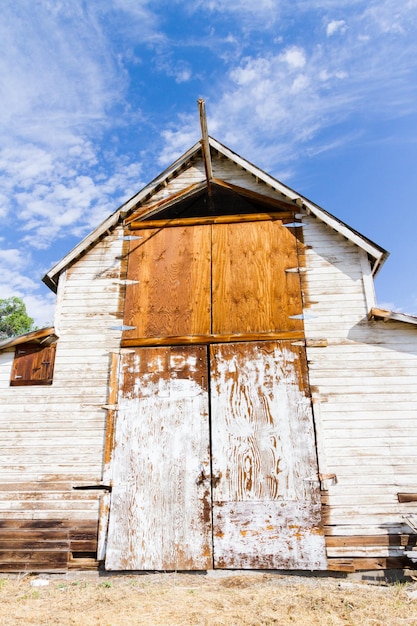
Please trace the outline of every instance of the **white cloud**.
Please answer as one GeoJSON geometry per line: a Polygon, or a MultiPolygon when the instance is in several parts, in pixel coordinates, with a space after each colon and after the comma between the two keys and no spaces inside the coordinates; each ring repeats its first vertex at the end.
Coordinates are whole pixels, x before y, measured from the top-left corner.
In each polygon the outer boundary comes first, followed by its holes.
{"type": "Polygon", "coordinates": [[[327,36],[329,37],[333,35],[339,31],[342,35],[346,30],[347,29],[346,22],[343,20],[332,20],[327,24],[326,31],[327,36]]]}
{"type": "Polygon", "coordinates": [[[164,57],[162,54],[161,57],[155,59],[156,63],[157,70],[162,73],[169,77],[173,78],[177,84],[188,82],[192,77],[192,71],[189,63],[181,60],[174,60],[164,57]]]}
{"type": "Polygon", "coordinates": [[[53,303],[55,298],[53,294],[44,296],[39,294],[39,280],[34,280],[28,276],[33,263],[31,254],[18,248],[0,249],[0,298],[3,299],[14,296],[22,298],[26,305],[27,311],[30,317],[34,318],[36,325],[42,326],[52,320],[53,316],[53,303]]]}
{"type": "Polygon", "coordinates": [[[275,14],[285,2],[281,0],[259,0],[255,3],[251,0],[239,0],[239,2],[224,2],[224,0],[196,0],[193,4],[193,10],[200,9],[204,9],[212,12],[229,13],[248,15],[256,17],[275,14]]]}
{"type": "MultiPolygon", "coordinates": [[[[271,46],[267,51],[244,56],[230,68],[227,78],[214,85],[208,102],[209,132],[243,155],[250,155],[250,159],[269,170],[285,167],[303,153],[341,145],[335,140],[318,140],[320,133],[349,119],[366,115],[381,119],[398,116],[412,111],[417,95],[417,86],[414,76],[417,69],[417,47],[413,29],[416,17],[417,0],[410,0],[395,6],[396,37],[386,29],[385,22],[394,6],[393,0],[364,1],[358,0],[351,12],[352,3],[343,3],[346,7],[346,19],[327,19],[327,38],[304,40],[303,45],[286,45],[280,49],[279,39],[275,38],[275,51],[271,46]],[[399,36],[398,23],[403,30],[399,36]],[[345,37],[334,36],[343,32],[345,37]]],[[[179,151],[189,146],[189,120],[180,120],[164,133],[165,145],[162,158],[178,156],[179,151]]],[[[319,8],[325,10],[340,8],[339,2],[309,0],[309,3],[295,2],[298,9],[301,4],[306,12],[319,8]]],[[[224,4],[223,10],[214,2],[212,9],[231,11],[246,10],[246,6],[224,4]]],[[[360,125],[355,133],[343,133],[344,140],[361,135],[360,125]]],[[[281,10],[289,6],[286,0],[278,4],[281,10]]],[[[319,13],[316,17],[318,25],[322,18],[319,13]]],[[[281,41],[287,42],[288,38],[284,36],[281,41]]]]}
{"type": "Polygon", "coordinates": [[[411,28],[415,27],[417,19],[417,4],[416,0],[404,0],[400,3],[393,0],[385,0],[382,2],[372,2],[365,10],[363,16],[363,20],[367,23],[369,28],[383,34],[404,34],[411,28]]]}
{"type": "Polygon", "coordinates": [[[6,249],[0,250],[0,266],[6,269],[11,268],[18,269],[24,267],[26,264],[25,256],[24,258],[22,251],[16,248],[12,248],[10,249],[6,249]]]}
{"type": "Polygon", "coordinates": [[[181,125],[180,129],[173,129],[169,128],[162,131],[162,135],[165,144],[160,153],[158,159],[160,165],[165,166],[172,162],[186,150],[192,146],[199,139],[200,133],[196,115],[181,116],[181,125]]]}
{"type": "Polygon", "coordinates": [[[43,295],[32,293],[26,293],[24,295],[24,301],[28,315],[34,319],[35,326],[40,328],[47,327],[54,324],[55,298],[55,294],[51,293],[43,295]]]}
{"type": "Polygon", "coordinates": [[[299,69],[304,67],[306,63],[306,57],[305,52],[301,47],[294,46],[285,50],[281,55],[281,59],[285,61],[291,69],[299,69]]]}

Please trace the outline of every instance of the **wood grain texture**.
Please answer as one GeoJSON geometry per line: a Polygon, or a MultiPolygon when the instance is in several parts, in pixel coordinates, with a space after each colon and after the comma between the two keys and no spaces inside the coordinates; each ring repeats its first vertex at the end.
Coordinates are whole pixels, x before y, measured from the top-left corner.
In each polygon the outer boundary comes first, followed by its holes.
{"type": "MultiPolygon", "coordinates": [[[[305,346],[304,338],[304,334],[302,330],[296,330],[292,331],[282,331],[267,333],[248,333],[195,335],[155,338],[141,338],[123,339],[121,343],[122,347],[151,346],[174,345],[189,345],[202,344],[225,343],[231,343],[253,341],[262,341],[286,339],[297,340],[301,341],[301,345],[305,346]]],[[[319,345],[323,345],[323,340],[319,340],[319,345]]],[[[318,343],[314,342],[315,346],[318,343]]]]}
{"type": "Polygon", "coordinates": [[[115,447],[112,461],[113,479],[106,560],[106,570],[176,569],[211,569],[211,541],[210,484],[204,477],[209,471],[209,440],[206,347],[142,348],[122,354],[119,406],[115,434],[115,447]]]}
{"type": "Polygon", "coordinates": [[[324,539],[320,516],[320,499],[311,408],[306,386],[303,348],[285,342],[263,343],[234,344],[211,346],[211,392],[212,426],[214,545],[216,567],[248,568],[261,567],[304,569],[325,569],[324,539]]]}
{"type": "Polygon", "coordinates": [[[158,228],[201,225],[221,223],[239,223],[246,222],[269,221],[272,219],[281,219],[286,218],[294,221],[294,212],[283,211],[279,213],[268,212],[268,213],[245,214],[233,215],[210,216],[187,218],[179,218],[139,221],[133,221],[128,223],[131,230],[137,230],[153,228],[158,228]]]}
{"type": "Polygon", "coordinates": [[[51,385],[53,381],[53,373],[54,369],[56,345],[44,346],[37,343],[27,343],[16,346],[15,355],[10,383],[11,386],[28,385],[51,385]]]}
{"type": "Polygon", "coordinates": [[[302,313],[300,279],[298,273],[286,273],[285,269],[298,267],[298,262],[295,236],[278,220],[255,223],[213,225],[213,333],[249,333],[270,332],[280,330],[302,330],[302,320],[291,319],[290,316],[302,313]]]}
{"type": "Polygon", "coordinates": [[[98,565],[95,559],[97,547],[97,522],[90,520],[61,520],[57,519],[41,520],[28,520],[6,519],[2,518],[0,522],[0,571],[8,572],[37,571],[65,571],[71,558],[75,562],[79,559],[88,557],[91,563],[98,565]]]}
{"type": "Polygon", "coordinates": [[[126,286],[126,300],[124,325],[136,327],[123,333],[123,338],[146,337],[161,337],[181,335],[202,335],[210,333],[210,226],[197,226],[162,229],[152,229],[141,231],[143,237],[142,241],[133,241],[131,246],[128,269],[128,278],[139,283],[126,286]]]}

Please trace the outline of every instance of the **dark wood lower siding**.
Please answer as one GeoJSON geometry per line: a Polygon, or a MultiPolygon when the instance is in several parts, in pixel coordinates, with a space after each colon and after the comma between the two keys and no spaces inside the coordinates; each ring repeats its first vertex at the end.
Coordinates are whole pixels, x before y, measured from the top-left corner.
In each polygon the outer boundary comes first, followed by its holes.
{"type": "Polygon", "coordinates": [[[71,568],[87,569],[96,568],[98,564],[96,559],[97,551],[97,521],[91,520],[0,520],[0,572],[37,572],[41,571],[58,572],[64,572],[71,568]]]}
{"type": "Polygon", "coordinates": [[[405,552],[413,549],[417,543],[417,535],[399,534],[393,535],[380,535],[348,536],[326,535],[326,547],[329,551],[333,548],[343,548],[344,557],[328,557],[327,562],[329,571],[352,572],[368,570],[411,569],[415,569],[417,565],[405,556],[388,556],[384,557],[371,555],[380,553],[382,548],[388,551],[391,548],[397,552],[399,548],[403,548],[405,552]],[[356,556],[361,552],[366,552],[368,556],[356,556]]]}
{"type": "MultiPolygon", "coordinates": [[[[342,527],[331,523],[330,512],[331,508],[329,496],[327,491],[321,491],[322,509],[322,518],[324,526],[327,555],[328,571],[350,572],[370,570],[417,569],[417,564],[407,557],[405,553],[414,549],[417,545],[417,534],[412,531],[403,533],[390,531],[387,524],[387,534],[365,535],[355,534],[343,535],[343,528],[347,529],[349,525],[349,517],[346,518],[346,526],[342,527]]],[[[401,519],[397,527],[401,525],[401,519]]]]}
{"type": "MultiPolygon", "coordinates": [[[[99,565],[97,558],[97,539],[98,523],[93,520],[0,520],[0,572],[65,572],[71,569],[97,569],[99,565]]],[[[388,557],[357,557],[358,549],[368,548],[370,554],[378,552],[381,548],[402,547],[407,550],[412,550],[417,544],[417,534],[400,534],[367,536],[344,536],[334,535],[335,528],[325,527],[326,535],[326,545],[328,549],[340,547],[347,549],[351,548],[351,554],[346,554],[342,557],[328,557],[328,571],[350,572],[370,570],[409,569],[417,568],[417,565],[404,556],[388,557]]]]}
{"type": "Polygon", "coordinates": [[[416,569],[417,565],[404,555],[388,556],[358,556],[358,553],[376,554],[389,551],[390,547],[395,552],[402,551],[411,551],[417,544],[417,534],[398,534],[353,536],[334,535],[335,527],[325,527],[326,539],[326,547],[328,551],[339,548],[343,549],[343,556],[338,557],[332,556],[328,557],[328,571],[352,572],[368,570],[395,569],[416,569]]]}

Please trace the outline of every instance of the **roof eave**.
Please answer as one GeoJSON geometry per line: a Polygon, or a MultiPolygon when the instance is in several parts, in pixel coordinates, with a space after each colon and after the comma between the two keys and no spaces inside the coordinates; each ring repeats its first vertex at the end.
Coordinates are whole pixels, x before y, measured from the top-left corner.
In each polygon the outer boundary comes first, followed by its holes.
{"type": "Polygon", "coordinates": [[[385,322],[400,322],[410,324],[417,326],[417,316],[407,314],[399,312],[391,311],[373,307],[370,311],[368,315],[368,319],[373,320],[382,320],[385,322]]]}
{"type": "MultiPolygon", "coordinates": [[[[212,137],[209,137],[209,143],[212,148],[277,191],[307,213],[316,217],[350,241],[366,251],[371,260],[372,273],[375,275],[389,255],[387,251],[353,229],[317,205],[235,153],[212,137]]],[[[161,185],[165,185],[167,181],[185,167],[190,160],[202,150],[201,142],[199,141],[141,190],[122,205],[96,229],[88,235],[47,273],[42,280],[52,291],[56,292],[60,274],[91,247],[102,237],[113,229],[135,209],[142,203],[149,199],[161,185]]]]}
{"type": "Polygon", "coordinates": [[[97,228],[91,232],[65,256],[48,271],[41,280],[56,294],[60,274],[86,251],[108,232],[114,229],[118,224],[122,220],[141,203],[151,197],[158,187],[163,184],[185,166],[201,149],[201,143],[197,142],[159,175],[123,204],[97,228]]]}
{"type": "Polygon", "coordinates": [[[27,333],[0,341],[0,351],[23,343],[34,343],[47,344],[54,343],[58,338],[55,332],[55,327],[46,327],[35,331],[31,331],[27,333]]]}

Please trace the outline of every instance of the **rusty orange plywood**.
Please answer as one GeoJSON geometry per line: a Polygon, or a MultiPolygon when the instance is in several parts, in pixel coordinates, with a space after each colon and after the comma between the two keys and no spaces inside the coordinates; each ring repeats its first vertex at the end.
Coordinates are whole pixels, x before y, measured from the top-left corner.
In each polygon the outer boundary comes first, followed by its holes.
{"type": "Polygon", "coordinates": [[[202,335],[210,333],[210,227],[198,226],[170,229],[152,229],[141,231],[142,239],[131,241],[128,269],[128,280],[139,282],[127,285],[124,325],[135,327],[124,332],[123,339],[129,339],[139,337],[159,337],[183,335],[202,335]]]}
{"type": "Polygon", "coordinates": [[[298,261],[295,235],[278,220],[270,221],[217,225],[213,226],[213,333],[253,333],[303,329],[302,320],[290,318],[302,313],[300,281],[298,273],[287,273],[285,269],[298,267],[298,261]]]}

